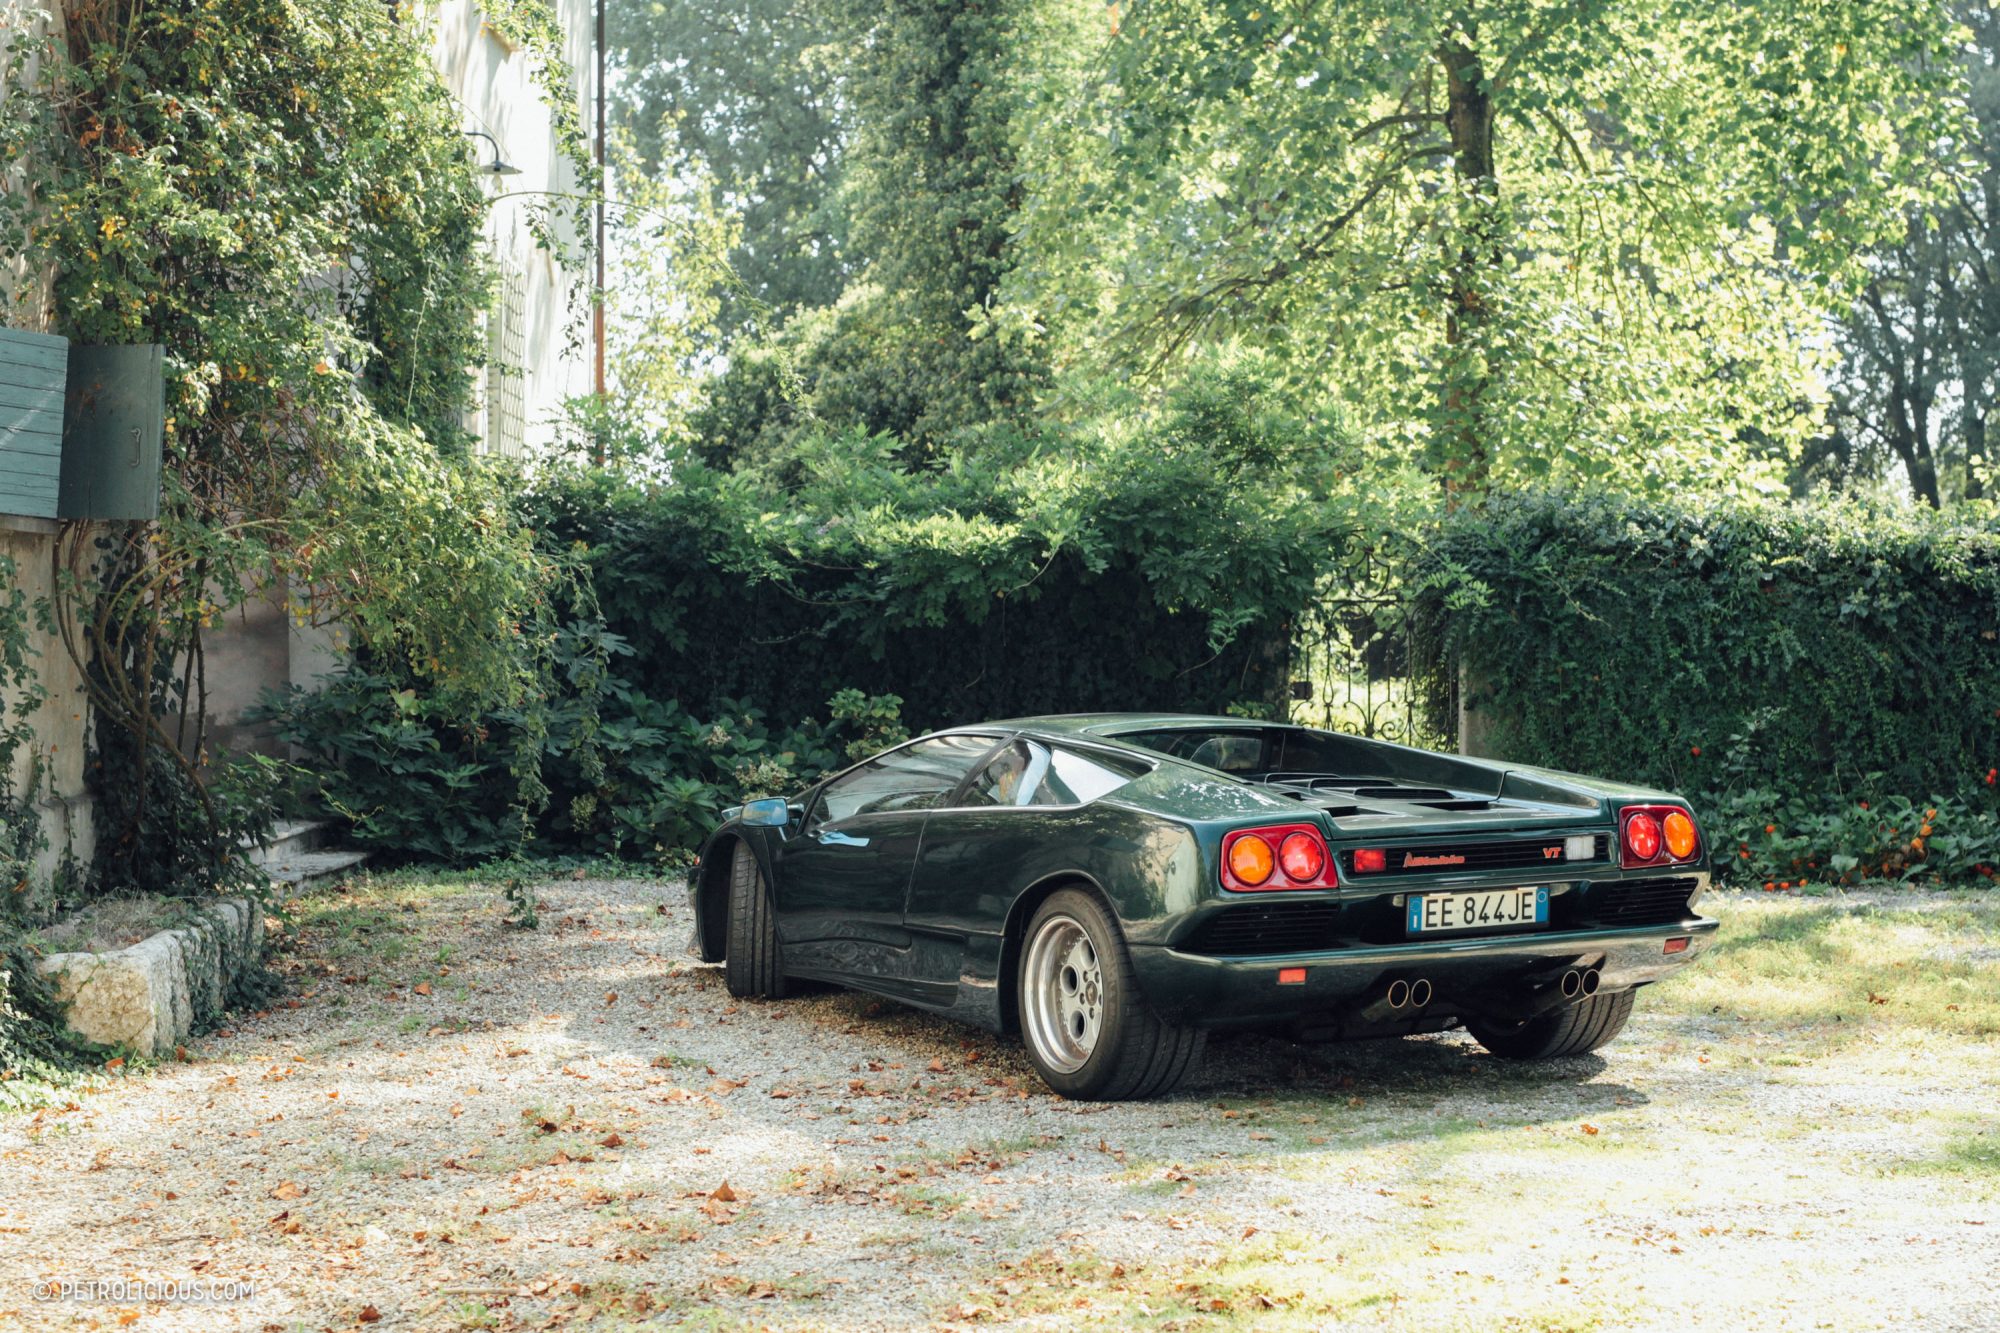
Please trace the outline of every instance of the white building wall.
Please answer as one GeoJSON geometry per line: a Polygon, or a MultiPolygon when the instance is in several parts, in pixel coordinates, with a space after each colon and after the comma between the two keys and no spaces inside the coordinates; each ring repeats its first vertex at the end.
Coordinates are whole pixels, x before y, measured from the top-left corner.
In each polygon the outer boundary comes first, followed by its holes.
{"type": "MultiPolygon", "coordinates": [[[[489,317],[488,357],[479,409],[470,424],[489,453],[533,457],[551,446],[565,402],[592,389],[588,237],[573,228],[577,198],[594,187],[563,152],[535,74],[539,57],[495,32],[475,0],[439,0],[433,10],[433,59],[464,115],[463,128],[492,136],[502,159],[521,173],[486,177],[493,201],[486,225],[497,277],[496,303],[489,317]],[[574,267],[566,269],[534,236],[537,218],[551,219],[574,267]]],[[[592,0],[556,0],[574,108],[586,134],[593,125],[594,19],[592,0]]],[[[467,140],[481,165],[493,161],[494,144],[477,138],[467,140]]]]}

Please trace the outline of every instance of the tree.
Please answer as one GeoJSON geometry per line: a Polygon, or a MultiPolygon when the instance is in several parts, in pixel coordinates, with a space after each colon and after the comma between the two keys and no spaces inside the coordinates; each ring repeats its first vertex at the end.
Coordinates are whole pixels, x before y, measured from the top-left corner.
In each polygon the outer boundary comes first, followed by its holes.
{"type": "Polygon", "coordinates": [[[1834,389],[1831,433],[1818,463],[1859,476],[1874,475],[1885,461],[1899,467],[1913,495],[1936,507],[1952,496],[1978,499],[1992,490],[1986,432],[2000,391],[2000,15],[1985,4],[1960,3],[1955,9],[1969,36],[1962,58],[1970,133],[1934,148],[1947,157],[1964,151],[1972,163],[1941,204],[1909,207],[1899,236],[1867,254],[1865,285],[1840,329],[1842,361],[1834,389]]]}
{"type": "Polygon", "coordinates": [[[1223,337],[1279,349],[1296,369],[1297,389],[1345,405],[1382,447],[1417,448],[1448,488],[1475,492],[1508,481],[1560,475],[1657,488],[1687,483],[1774,485],[1820,418],[1818,322],[1860,247],[1881,237],[1924,182],[1930,155],[1904,149],[1954,132],[1933,93],[1952,77],[1943,12],[1886,1],[1787,0],[1717,6],[1695,0],[1499,0],[1479,4],[1142,0],[1123,16],[1113,7],[1102,75],[1080,93],[1051,87],[1032,160],[1027,239],[1038,260],[1014,294],[1038,315],[1094,305],[1111,313],[1077,344],[1082,365],[1101,347],[1155,371],[1223,337]]]}
{"type": "Polygon", "coordinates": [[[1034,68],[1038,49],[1060,41],[1068,20],[1050,0],[845,0],[841,89],[854,128],[841,193],[847,216],[850,277],[836,301],[799,311],[776,333],[730,346],[730,368],[697,425],[714,459],[765,456],[804,430],[853,431],[902,439],[908,459],[935,457],[961,432],[990,423],[1025,421],[1047,376],[1036,328],[1009,321],[999,298],[1018,258],[1014,235],[1026,197],[1016,148],[1023,135],[1021,70],[1034,68]]]}
{"type": "Polygon", "coordinates": [[[719,316],[724,332],[768,333],[799,309],[831,305],[848,279],[847,224],[840,194],[849,116],[842,100],[849,24],[835,0],[653,0],[644,4],[613,4],[606,16],[618,70],[611,87],[619,122],[633,137],[637,170],[655,179],[690,172],[707,180],[712,210],[731,209],[740,216],[741,236],[729,259],[738,281],[719,316]]]}

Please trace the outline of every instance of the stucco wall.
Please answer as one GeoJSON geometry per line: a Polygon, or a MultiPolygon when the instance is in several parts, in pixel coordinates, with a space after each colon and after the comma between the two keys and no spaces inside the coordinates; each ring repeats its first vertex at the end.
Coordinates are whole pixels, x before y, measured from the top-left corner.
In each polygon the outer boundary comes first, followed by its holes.
{"type": "MultiPolygon", "coordinates": [[[[95,848],[90,801],[84,781],[90,711],[84,696],[81,672],[59,637],[45,632],[31,612],[30,635],[37,657],[34,667],[45,698],[28,718],[35,742],[15,755],[10,776],[15,794],[26,790],[39,766],[38,804],[49,845],[36,861],[39,874],[52,874],[66,852],[85,864],[95,848]]],[[[15,564],[13,584],[33,606],[51,599],[55,590],[56,523],[47,520],[0,515],[0,553],[15,564]]],[[[17,700],[0,691],[9,712],[17,700]]]]}
{"type": "MultiPolygon", "coordinates": [[[[591,189],[561,150],[548,109],[534,80],[536,57],[513,46],[485,24],[480,6],[470,0],[444,0],[434,7],[433,60],[464,113],[464,129],[491,135],[503,160],[521,174],[485,177],[492,203],[486,231],[502,289],[489,323],[489,366],[485,372],[481,407],[470,425],[493,453],[535,455],[546,450],[565,401],[592,388],[588,336],[588,269],[566,270],[535,241],[530,220],[545,215],[557,221],[557,236],[572,249],[582,240],[570,228],[574,197],[591,189]],[[509,422],[518,407],[518,426],[509,422]]],[[[594,15],[589,0],[558,0],[557,11],[564,32],[572,98],[586,129],[592,121],[594,15]]],[[[468,142],[480,165],[493,161],[494,145],[475,138],[468,142]]]]}

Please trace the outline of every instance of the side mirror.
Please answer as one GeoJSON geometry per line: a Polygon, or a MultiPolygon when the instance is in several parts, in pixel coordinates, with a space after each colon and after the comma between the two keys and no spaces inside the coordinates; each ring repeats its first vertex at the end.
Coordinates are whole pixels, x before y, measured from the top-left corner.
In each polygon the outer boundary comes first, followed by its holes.
{"type": "Polygon", "coordinates": [[[739,822],[746,825],[758,826],[783,827],[791,822],[791,807],[785,798],[763,798],[746,802],[741,808],[739,822]]]}

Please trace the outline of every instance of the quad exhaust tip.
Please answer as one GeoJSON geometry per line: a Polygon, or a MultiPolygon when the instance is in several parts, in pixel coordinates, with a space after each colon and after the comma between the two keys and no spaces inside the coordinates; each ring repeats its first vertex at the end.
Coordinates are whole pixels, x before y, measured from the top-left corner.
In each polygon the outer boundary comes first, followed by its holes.
{"type": "Polygon", "coordinates": [[[1565,1000],[1575,1000],[1592,996],[1597,993],[1601,982],[1600,969],[1591,968],[1581,971],[1573,969],[1564,974],[1559,983],[1560,993],[1565,1000]]]}
{"type": "Polygon", "coordinates": [[[1399,978],[1389,984],[1385,998],[1390,1008],[1397,1011],[1406,1008],[1423,1008],[1429,1004],[1434,994],[1432,983],[1422,977],[1413,982],[1399,978]]]}

